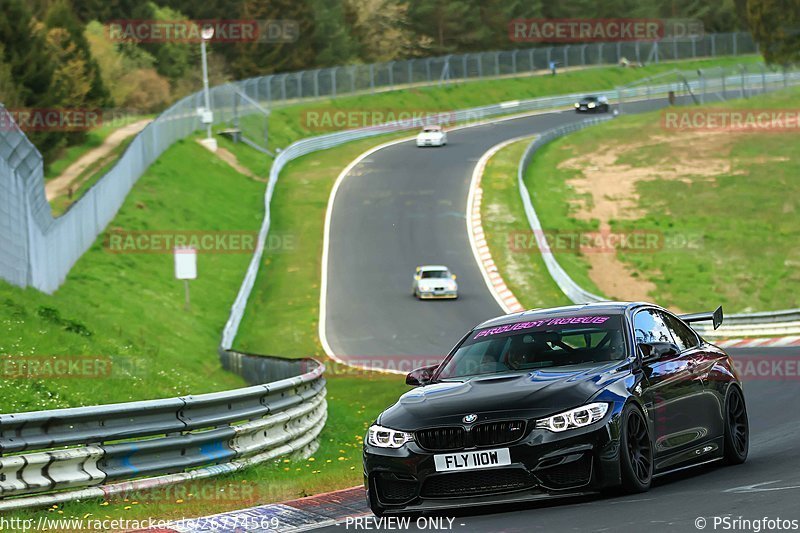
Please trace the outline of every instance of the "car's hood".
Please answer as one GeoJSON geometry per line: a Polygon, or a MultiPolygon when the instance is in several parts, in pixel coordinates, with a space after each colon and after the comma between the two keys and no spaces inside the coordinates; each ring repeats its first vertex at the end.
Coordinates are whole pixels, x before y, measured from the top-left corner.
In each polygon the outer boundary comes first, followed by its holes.
{"type": "Polygon", "coordinates": [[[399,401],[380,415],[378,423],[387,427],[403,430],[414,430],[427,426],[461,424],[464,414],[478,414],[478,422],[490,418],[505,417],[538,418],[582,405],[603,388],[630,374],[622,361],[615,361],[601,365],[575,365],[550,368],[524,373],[511,373],[477,376],[461,381],[445,381],[412,390],[400,397],[399,401]]]}
{"type": "Polygon", "coordinates": [[[421,279],[418,281],[418,285],[421,290],[430,290],[436,287],[452,288],[455,289],[457,285],[455,281],[451,279],[445,278],[427,278],[425,279],[421,279]]]}

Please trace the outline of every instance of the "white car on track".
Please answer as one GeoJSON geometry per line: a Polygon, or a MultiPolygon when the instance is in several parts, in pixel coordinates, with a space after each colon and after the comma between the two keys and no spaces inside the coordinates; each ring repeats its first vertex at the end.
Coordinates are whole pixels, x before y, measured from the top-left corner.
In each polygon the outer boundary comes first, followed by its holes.
{"type": "Polygon", "coordinates": [[[429,125],[424,127],[422,131],[417,136],[416,141],[417,147],[434,146],[440,147],[447,144],[447,134],[440,125],[429,125]]]}
{"type": "Polygon", "coordinates": [[[450,272],[446,266],[438,265],[425,265],[416,267],[412,288],[412,292],[415,297],[419,299],[437,299],[441,298],[454,299],[458,297],[458,286],[456,282],[456,276],[450,272]]]}

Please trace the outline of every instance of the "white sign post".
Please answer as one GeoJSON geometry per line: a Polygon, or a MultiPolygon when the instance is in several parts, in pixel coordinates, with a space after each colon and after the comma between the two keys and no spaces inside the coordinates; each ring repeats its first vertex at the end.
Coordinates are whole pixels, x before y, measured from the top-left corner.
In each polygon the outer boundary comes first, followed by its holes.
{"type": "Polygon", "coordinates": [[[185,310],[190,311],[190,299],[189,280],[193,280],[197,278],[197,250],[190,247],[175,247],[174,252],[175,277],[180,280],[184,280],[185,290],[185,310]]]}

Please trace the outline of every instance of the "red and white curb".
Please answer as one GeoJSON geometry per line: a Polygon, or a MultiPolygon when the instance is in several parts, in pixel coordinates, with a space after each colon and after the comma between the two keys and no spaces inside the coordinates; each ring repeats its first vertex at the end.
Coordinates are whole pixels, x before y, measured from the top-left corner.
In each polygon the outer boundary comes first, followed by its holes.
{"type": "Polygon", "coordinates": [[[727,339],[720,341],[711,341],[721,348],[737,348],[776,347],[792,347],[796,346],[800,347],[800,336],[785,336],[787,337],[764,338],[727,339]]]}
{"type": "Polygon", "coordinates": [[[481,157],[474,168],[471,180],[467,204],[466,222],[470,242],[473,254],[489,290],[502,309],[507,313],[523,312],[525,309],[504,281],[493,259],[487,242],[482,224],[481,207],[483,192],[481,185],[482,178],[488,161],[499,151],[509,145],[520,140],[532,137],[527,135],[507,140],[494,146],[481,157]]]}

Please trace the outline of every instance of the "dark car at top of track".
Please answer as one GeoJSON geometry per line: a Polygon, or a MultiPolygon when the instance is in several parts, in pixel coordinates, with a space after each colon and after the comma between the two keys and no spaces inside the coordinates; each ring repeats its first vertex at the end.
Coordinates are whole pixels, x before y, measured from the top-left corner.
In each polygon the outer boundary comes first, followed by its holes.
{"type": "Polygon", "coordinates": [[[416,387],[383,412],[369,429],[364,444],[363,462],[368,501],[373,512],[420,512],[438,509],[543,499],[567,495],[599,493],[612,488],[634,493],[648,490],[654,476],[715,461],[737,464],[746,461],[749,441],[748,421],[742,386],[728,354],[704,340],[688,323],[713,320],[715,330],[722,321],[722,310],[679,317],[658,306],[644,303],[604,302],[511,314],[487,321],[470,331],[438,366],[414,370],[406,381],[416,387]]]}
{"type": "Polygon", "coordinates": [[[606,96],[590,96],[585,97],[574,104],[575,111],[578,113],[595,113],[600,112],[607,113],[610,109],[610,105],[606,96]]]}

